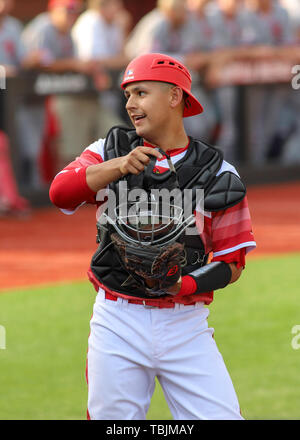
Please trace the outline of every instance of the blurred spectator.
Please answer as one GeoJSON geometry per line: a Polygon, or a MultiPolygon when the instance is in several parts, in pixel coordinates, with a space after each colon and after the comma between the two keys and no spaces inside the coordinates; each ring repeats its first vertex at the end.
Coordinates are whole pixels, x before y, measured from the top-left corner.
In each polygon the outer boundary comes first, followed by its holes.
{"type": "Polygon", "coordinates": [[[153,52],[164,53],[174,57],[183,62],[191,70],[193,77],[193,93],[200,101],[204,108],[204,113],[199,116],[190,117],[185,119],[184,123],[187,130],[190,135],[204,140],[209,142],[215,125],[215,114],[208,94],[203,84],[200,73],[206,62],[207,58],[205,53],[209,46],[209,35],[205,36],[205,32],[202,30],[201,25],[187,8],[185,0],[158,0],[157,7],[139,22],[129,38],[126,48],[126,53],[135,56],[139,55],[137,48],[142,52],[153,52]],[[143,27],[144,22],[148,25],[143,27]]]}
{"type": "Polygon", "coordinates": [[[273,46],[278,46],[290,43],[293,41],[293,28],[286,9],[279,4],[278,0],[245,0],[245,3],[249,10],[255,13],[256,17],[256,28],[255,30],[258,35],[259,43],[273,46]]]}
{"type": "Polygon", "coordinates": [[[111,91],[111,79],[112,71],[117,72],[128,64],[128,59],[124,54],[124,42],[131,24],[131,16],[124,8],[121,0],[89,0],[87,10],[80,15],[72,30],[72,35],[78,59],[84,61],[93,62],[95,67],[94,82],[100,93],[84,97],[85,119],[80,117],[82,105],[80,98],[73,100],[73,108],[69,109],[74,121],[78,121],[81,133],[76,141],[78,154],[95,138],[104,138],[111,126],[124,123],[120,112],[120,104],[121,94],[117,87],[111,91]]]}
{"type": "Polygon", "coordinates": [[[131,24],[132,19],[128,11],[124,8],[122,0],[88,0],[88,9],[80,15],[72,30],[72,35],[75,44],[77,57],[82,60],[98,60],[101,66],[111,68],[118,68],[123,67],[128,60],[123,53],[124,42],[131,24]]]}
{"type": "MultiPolygon", "coordinates": [[[[23,63],[24,68],[39,71],[60,73],[72,71],[87,74],[93,72],[93,66],[89,63],[80,62],[75,56],[74,47],[71,35],[71,29],[82,9],[82,0],[48,0],[48,11],[40,14],[27,24],[22,34],[22,41],[25,53],[23,63]]],[[[72,147],[67,136],[66,130],[68,115],[64,108],[70,97],[57,95],[52,97],[51,104],[42,97],[29,98],[20,107],[18,113],[19,135],[19,142],[24,164],[23,175],[24,183],[31,187],[39,188],[43,185],[39,165],[39,158],[48,122],[47,118],[49,107],[53,108],[58,120],[61,135],[58,154],[61,160],[72,147]],[[48,107],[46,112],[45,103],[48,107]]],[[[79,129],[76,125],[72,126],[72,134],[75,139],[79,129]]],[[[61,168],[59,163],[57,168],[61,168]]]]}
{"type": "Polygon", "coordinates": [[[125,54],[131,59],[132,59],[143,53],[147,53],[151,51],[151,47],[152,43],[150,36],[151,36],[155,27],[159,22],[163,20],[163,15],[158,7],[157,7],[152,10],[143,16],[138,22],[130,34],[126,42],[125,49],[125,54]]]}
{"type": "Polygon", "coordinates": [[[13,8],[14,4],[14,0],[0,0],[0,62],[1,66],[5,68],[7,76],[11,76],[17,73],[20,63],[22,52],[20,41],[20,37],[22,30],[22,25],[20,21],[13,17],[9,15],[13,8]]]}
{"type": "Polygon", "coordinates": [[[73,71],[86,72],[91,66],[82,63],[77,60],[74,53],[74,47],[71,35],[71,29],[80,13],[82,9],[82,0],[49,0],[48,5],[48,11],[41,13],[28,23],[23,32],[22,37],[25,53],[25,57],[23,61],[23,67],[38,69],[56,72],[73,71]]]}
{"type": "MultiPolygon", "coordinates": [[[[212,32],[214,63],[216,67],[219,63],[219,70],[225,62],[229,62],[240,56],[248,52],[250,47],[253,47],[258,41],[253,24],[255,17],[244,10],[241,0],[218,0],[210,6],[207,16],[212,32]]],[[[219,133],[216,140],[216,144],[223,149],[225,159],[234,163],[239,159],[240,152],[237,144],[238,138],[238,100],[239,94],[236,86],[225,86],[221,87],[217,87],[214,92],[216,109],[219,120],[219,133]]]]}
{"type": "MultiPolygon", "coordinates": [[[[284,102],[281,110],[277,132],[273,146],[273,151],[275,148],[277,143],[281,148],[279,146],[279,153],[281,153],[280,161],[284,164],[291,164],[300,163],[300,122],[299,118],[300,108],[299,89],[290,89],[289,98],[284,102]]],[[[290,48],[290,56],[295,64],[295,65],[299,65],[300,56],[299,58],[300,28],[300,0],[280,0],[280,4],[285,7],[289,15],[290,20],[292,24],[295,40],[295,46],[290,48]]]]}
{"type": "Polygon", "coordinates": [[[196,22],[198,31],[199,45],[200,49],[204,51],[209,51],[213,50],[215,46],[214,39],[214,34],[212,26],[209,20],[209,11],[211,7],[214,3],[212,0],[187,0],[187,7],[190,13],[193,17],[196,22]]]}
{"type": "MultiPolygon", "coordinates": [[[[1,112],[0,141],[0,215],[7,214],[23,214],[28,212],[29,208],[29,203],[24,198],[20,196],[13,170],[11,162],[11,152],[8,138],[2,130],[5,120],[4,96],[5,90],[0,90],[1,112]]],[[[2,69],[5,69],[5,76],[2,80],[16,75],[20,66],[21,54],[20,37],[22,29],[21,23],[16,19],[9,15],[13,8],[14,4],[13,0],[0,0],[0,62],[1,70],[0,75],[4,73],[2,69]]]]}
{"type": "MultiPolygon", "coordinates": [[[[282,145],[279,147],[279,138],[288,138],[292,129],[293,122],[288,113],[283,109],[284,103],[294,99],[291,92],[291,88],[290,84],[271,84],[269,85],[255,85],[248,88],[247,95],[247,123],[249,128],[250,158],[251,162],[255,164],[263,164],[269,157],[279,156],[282,145]],[[281,122],[285,120],[284,126],[281,122]]],[[[255,32],[261,45],[256,55],[264,59],[277,57],[277,53],[276,48],[283,48],[295,42],[292,24],[287,12],[279,3],[277,0],[245,0],[246,5],[256,18],[255,25],[255,32]]]]}
{"type": "Polygon", "coordinates": [[[289,15],[289,17],[292,23],[294,33],[295,33],[298,42],[300,42],[300,1],[298,0],[280,0],[280,2],[281,6],[285,8],[287,11],[289,15]]]}

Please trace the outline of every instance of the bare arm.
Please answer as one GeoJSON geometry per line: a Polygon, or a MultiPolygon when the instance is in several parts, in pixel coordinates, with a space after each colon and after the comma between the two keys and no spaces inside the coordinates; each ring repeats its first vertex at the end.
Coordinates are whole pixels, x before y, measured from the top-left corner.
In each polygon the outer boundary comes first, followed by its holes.
{"type": "Polygon", "coordinates": [[[240,277],[242,273],[243,269],[243,267],[237,268],[237,267],[236,263],[229,263],[230,268],[232,272],[232,276],[230,281],[229,284],[231,284],[237,281],[240,277]]]}
{"type": "Polygon", "coordinates": [[[145,167],[150,161],[149,155],[155,156],[158,158],[162,157],[158,151],[150,147],[138,146],[128,154],[128,155],[112,159],[108,161],[95,165],[89,166],[86,170],[86,181],[88,186],[95,192],[105,188],[110,183],[129,173],[136,175],[143,171],[145,167]]]}

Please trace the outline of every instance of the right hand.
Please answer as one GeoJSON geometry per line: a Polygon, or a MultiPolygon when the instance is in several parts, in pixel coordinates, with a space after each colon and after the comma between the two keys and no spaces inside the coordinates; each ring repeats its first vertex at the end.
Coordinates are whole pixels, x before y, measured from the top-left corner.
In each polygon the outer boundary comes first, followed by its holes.
{"type": "Polygon", "coordinates": [[[157,150],[151,147],[139,146],[133,149],[130,153],[125,156],[120,157],[120,164],[119,168],[121,173],[123,176],[130,173],[137,175],[141,173],[149,163],[150,160],[149,155],[155,156],[160,160],[163,156],[157,150]]]}

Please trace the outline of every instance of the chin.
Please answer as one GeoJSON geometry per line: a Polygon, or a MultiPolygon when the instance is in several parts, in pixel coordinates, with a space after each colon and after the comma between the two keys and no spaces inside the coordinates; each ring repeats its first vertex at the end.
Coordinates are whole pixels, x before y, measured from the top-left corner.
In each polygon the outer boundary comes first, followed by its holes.
{"type": "Polygon", "coordinates": [[[135,127],[136,132],[138,136],[143,137],[147,136],[147,132],[148,132],[145,128],[141,127],[135,127]]]}

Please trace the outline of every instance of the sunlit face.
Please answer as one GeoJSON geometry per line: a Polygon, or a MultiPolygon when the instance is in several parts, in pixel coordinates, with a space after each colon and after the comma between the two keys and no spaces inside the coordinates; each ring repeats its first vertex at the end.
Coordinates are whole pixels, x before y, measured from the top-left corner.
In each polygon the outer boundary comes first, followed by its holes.
{"type": "Polygon", "coordinates": [[[179,27],[185,23],[187,10],[185,4],[180,4],[175,7],[165,10],[164,13],[167,18],[174,27],[179,27]]]}
{"type": "Polygon", "coordinates": [[[57,25],[62,32],[66,32],[70,31],[81,11],[81,8],[79,3],[78,6],[74,7],[61,6],[54,8],[52,12],[53,16],[55,16],[55,21],[57,25]]]}
{"type": "Polygon", "coordinates": [[[102,16],[107,23],[111,23],[115,20],[117,15],[121,9],[122,7],[122,1],[120,0],[110,0],[106,2],[100,7],[100,11],[102,16]]]}
{"type": "Polygon", "coordinates": [[[136,130],[137,134],[151,142],[151,139],[156,139],[159,135],[159,133],[163,132],[169,124],[172,114],[170,102],[171,102],[171,86],[166,83],[151,81],[142,81],[128,84],[124,93],[127,100],[126,107],[130,119],[136,130]]]}
{"type": "Polygon", "coordinates": [[[187,0],[187,5],[188,9],[192,10],[199,10],[205,7],[211,0],[187,0]]]}
{"type": "Polygon", "coordinates": [[[0,15],[5,15],[10,14],[14,6],[14,0],[0,0],[0,15]]]}
{"type": "Polygon", "coordinates": [[[273,6],[274,0],[243,0],[245,1],[245,5],[251,9],[255,10],[256,11],[262,11],[270,9],[273,6]]]}
{"type": "Polygon", "coordinates": [[[221,10],[225,12],[226,13],[232,14],[235,13],[236,9],[241,5],[241,0],[218,0],[218,4],[221,10]]]}

